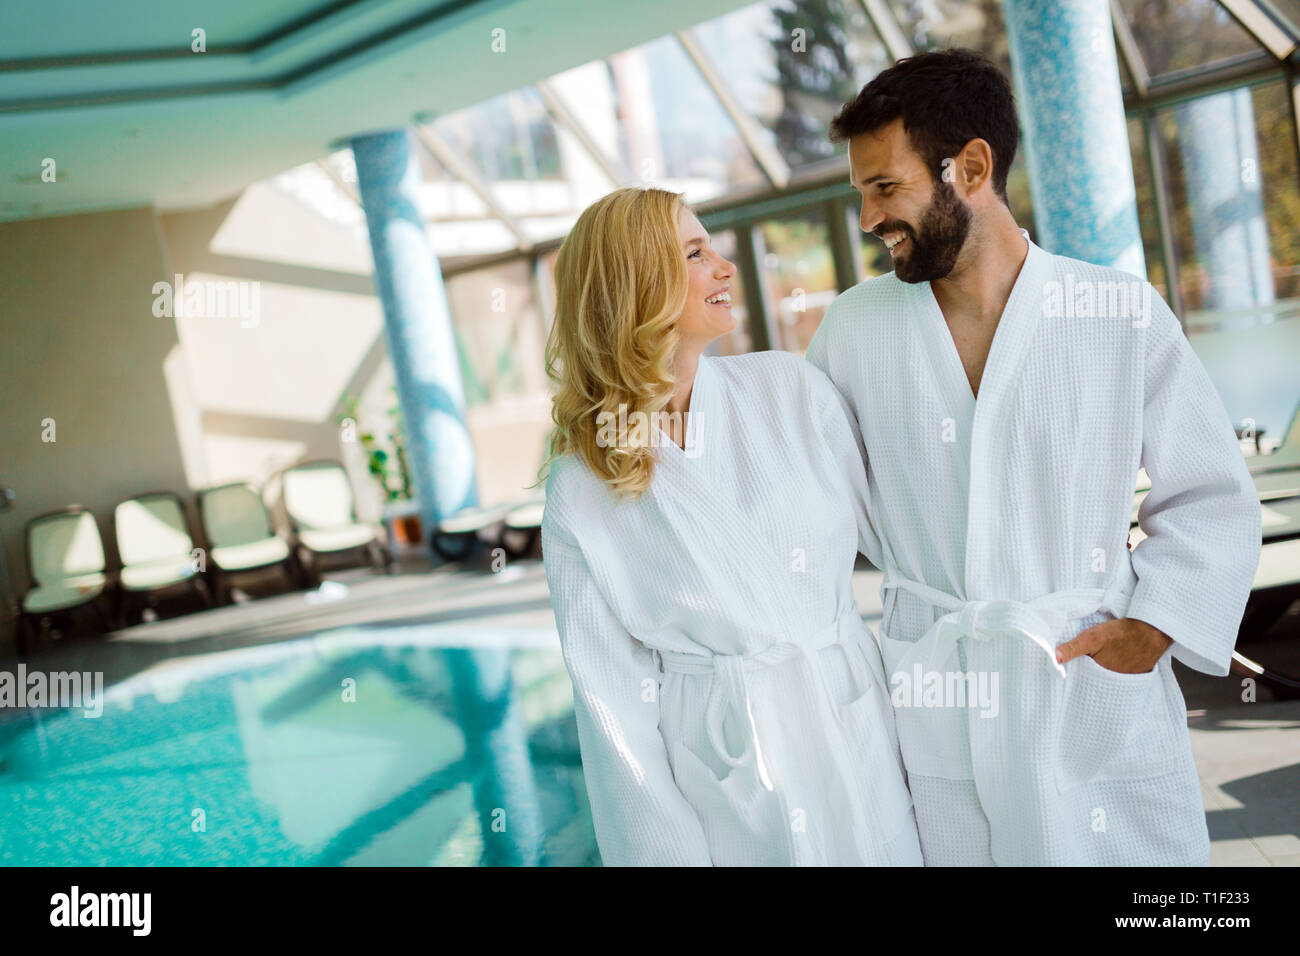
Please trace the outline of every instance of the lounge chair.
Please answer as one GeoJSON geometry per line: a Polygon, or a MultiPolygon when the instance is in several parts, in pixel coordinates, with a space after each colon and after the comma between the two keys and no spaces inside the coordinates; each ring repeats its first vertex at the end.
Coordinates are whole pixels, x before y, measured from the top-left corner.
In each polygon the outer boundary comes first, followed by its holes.
{"type": "Polygon", "coordinates": [[[126,627],[136,607],[152,607],[158,599],[183,593],[195,592],[206,606],[212,605],[211,596],[193,557],[194,547],[181,499],[172,492],[153,492],[122,501],[115,509],[113,521],[119,556],[123,566],[119,575],[120,599],[118,624],[126,627]]]}
{"type": "Polygon", "coordinates": [[[1247,463],[1252,475],[1264,474],[1300,470],[1300,406],[1298,406],[1279,446],[1270,453],[1247,457],[1247,463]]]}
{"type": "Polygon", "coordinates": [[[391,568],[391,554],[382,540],[383,530],[377,525],[357,521],[352,490],[344,467],[338,462],[322,461],[303,464],[287,470],[282,477],[282,490],[285,507],[292,526],[299,560],[312,581],[319,580],[320,557],[363,554],[379,568],[391,568]]]}
{"type": "Polygon", "coordinates": [[[520,558],[532,553],[540,536],[540,531],[545,505],[545,492],[538,495],[523,499],[508,511],[504,518],[500,541],[510,558],[520,558]]]}
{"type": "Polygon", "coordinates": [[[287,542],[275,533],[270,516],[260,495],[247,483],[232,483],[203,490],[198,493],[199,510],[208,547],[208,564],[217,603],[226,603],[232,576],[279,565],[292,586],[306,582],[287,542]]]}
{"type": "MultiPolygon", "coordinates": [[[[540,534],[540,527],[545,504],[545,493],[544,489],[507,503],[493,507],[464,509],[440,522],[431,535],[431,548],[447,561],[459,561],[468,556],[480,539],[494,545],[499,544],[511,558],[523,557],[532,551],[540,534]],[[496,528],[496,536],[484,533],[496,528]]],[[[548,431],[538,465],[550,457],[552,435],[548,431]]]]}
{"type": "Polygon", "coordinates": [[[1271,540],[1266,533],[1250,598],[1244,613],[1233,658],[1240,666],[1232,671],[1240,676],[1255,676],[1281,698],[1292,699],[1300,696],[1300,675],[1284,673],[1260,661],[1260,652],[1269,653],[1267,648],[1249,652],[1249,656],[1241,649],[1243,645],[1253,643],[1270,630],[1300,596],[1300,538],[1283,537],[1271,540]]]}
{"type": "Polygon", "coordinates": [[[510,506],[500,505],[484,508],[466,508],[440,521],[431,534],[430,544],[434,552],[448,562],[464,560],[469,555],[485,532],[502,522],[510,510],[510,506]]]}
{"type": "Polygon", "coordinates": [[[32,518],[26,528],[26,554],[29,577],[33,583],[22,597],[18,639],[20,654],[30,654],[36,638],[47,620],[90,605],[100,618],[104,631],[112,630],[111,579],[107,572],[103,543],[93,514],[81,506],[73,505],[32,518]]]}

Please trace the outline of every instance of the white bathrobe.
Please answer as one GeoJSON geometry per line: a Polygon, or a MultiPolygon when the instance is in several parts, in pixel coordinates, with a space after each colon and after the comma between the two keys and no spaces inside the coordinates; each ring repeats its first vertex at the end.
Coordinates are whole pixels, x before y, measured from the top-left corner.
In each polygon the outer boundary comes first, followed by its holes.
{"type": "Polygon", "coordinates": [[[808,349],[808,360],[827,372],[851,405],[867,456],[871,515],[885,559],[883,646],[902,751],[927,865],[1208,865],[1209,840],[1182,699],[1168,654],[1147,674],[1119,674],[1084,655],[1060,669],[1051,649],[1095,623],[1124,615],[1148,622],[1173,638],[1172,655],[1197,671],[1225,675],[1260,550],[1260,507],[1225,409],[1168,307],[1145,283],[1120,272],[1049,254],[1032,243],[994,337],[976,401],[930,283],[906,284],[890,274],[859,284],[835,300],[808,349]],[[1130,553],[1127,545],[1136,474],[1144,465],[1153,485],[1138,517],[1147,537],[1130,553]],[[970,704],[972,682],[997,680],[997,713],[970,704]]]}
{"type": "Polygon", "coordinates": [[[640,500],[620,502],[578,457],[566,454],[552,463],[542,530],[545,567],[565,660],[571,676],[584,771],[599,848],[606,865],[921,865],[920,848],[902,770],[879,650],[856,608],[850,578],[858,549],[879,556],[879,544],[866,516],[866,480],[846,405],[825,375],[795,355],[776,352],[723,358],[702,356],[691,393],[685,450],[663,435],[651,487],[640,500]]]}

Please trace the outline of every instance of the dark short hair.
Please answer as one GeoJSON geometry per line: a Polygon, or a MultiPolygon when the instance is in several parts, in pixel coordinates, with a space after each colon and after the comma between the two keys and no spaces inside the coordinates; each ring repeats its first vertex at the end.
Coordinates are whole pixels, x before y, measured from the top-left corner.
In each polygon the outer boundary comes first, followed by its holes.
{"type": "Polygon", "coordinates": [[[1014,97],[1006,76],[982,54],[969,49],[948,49],[923,53],[900,60],[874,78],[831,120],[830,139],[837,143],[876,130],[900,118],[911,141],[937,181],[944,158],[954,156],[972,139],[982,138],[990,145],[993,158],[993,185],[996,193],[1006,202],[1006,182],[1020,137],[1014,97]]]}

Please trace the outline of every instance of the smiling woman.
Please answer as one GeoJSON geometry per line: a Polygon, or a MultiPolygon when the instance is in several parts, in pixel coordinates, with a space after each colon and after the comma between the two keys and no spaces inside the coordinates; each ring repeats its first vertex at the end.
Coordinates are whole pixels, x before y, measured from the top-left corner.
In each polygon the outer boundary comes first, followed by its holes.
{"type": "MultiPolygon", "coordinates": [[[[698,338],[712,321],[699,314],[709,306],[702,301],[716,286],[704,292],[691,271],[699,250],[687,247],[677,227],[681,196],[662,189],[618,189],[583,212],[557,253],[555,318],[546,347],[547,374],[558,384],[552,414],[555,424],[550,461],[564,453],[577,453],[583,462],[620,494],[639,495],[647,488],[654,468],[653,450],[646,444],[602,446],[599,440],[597,413],[654,413],[664,410],[677,385],[673,364],[681,340],[698,338]]],[[[704,239],[694,234],[685,240],[704,239]]]]}
{"type": "Polygon", "coordinates": [[[879,558],[880,546],[864,508],[867,492],[860,448],[838,392],[826,377],[802,358],[779,350],[725,358],[704,354],[713,341],[735,328],[729,296],[735,266],[712,247],[708,234],[675,194],[653,189],[618,189],[583,213],[558,256],[556,314],[547,358],[560,386],[555,402],[556,433],[542,528],[543,555],[564,658],[574,685],[574,707],[597,841],[606,865],[920,865],[921,857],[877,647],[857,610],[850,582],[858,550],[879,558]],[[598,429],[629,404],[633,412],[684,412],[685,427],[668,442],[654,440],[661,429],[611,437],[598,429]]]}

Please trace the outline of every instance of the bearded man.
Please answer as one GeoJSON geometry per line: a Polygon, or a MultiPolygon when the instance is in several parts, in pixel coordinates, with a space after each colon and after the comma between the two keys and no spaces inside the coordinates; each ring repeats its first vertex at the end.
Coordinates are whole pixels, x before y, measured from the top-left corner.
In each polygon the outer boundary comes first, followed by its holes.
{"type": "Polygon", "coordinates": [[[833,380],[857,419],[871,492],[869,507],[884,553],[882,644],[924,858],[928,865],[1207,865],[1210,843],[1173,657],[1204,673],[1225,675],[1260,551],[1260,506],[1224,406],[1168,307],[1143,281],[1115,270],[1051,254],[1028,240],[1006,205],[1006,182],[1019,137],[1011,85],[991,63],[971,51],[946,50],[904,59],[875,78],[833,119],[832,138],[847,142],[852,184],[862,196],[861,227],[888,246],[895,271],[855,286],[835,300],[806,353],[833,380]],[[1137,518],[1146,538],[1130,551],[1128,541],[1136,476],[1143,466],[1152,481],[1137,518]],[[998,686],[997,707],[960,706],[946,690],[998,686]]]}

